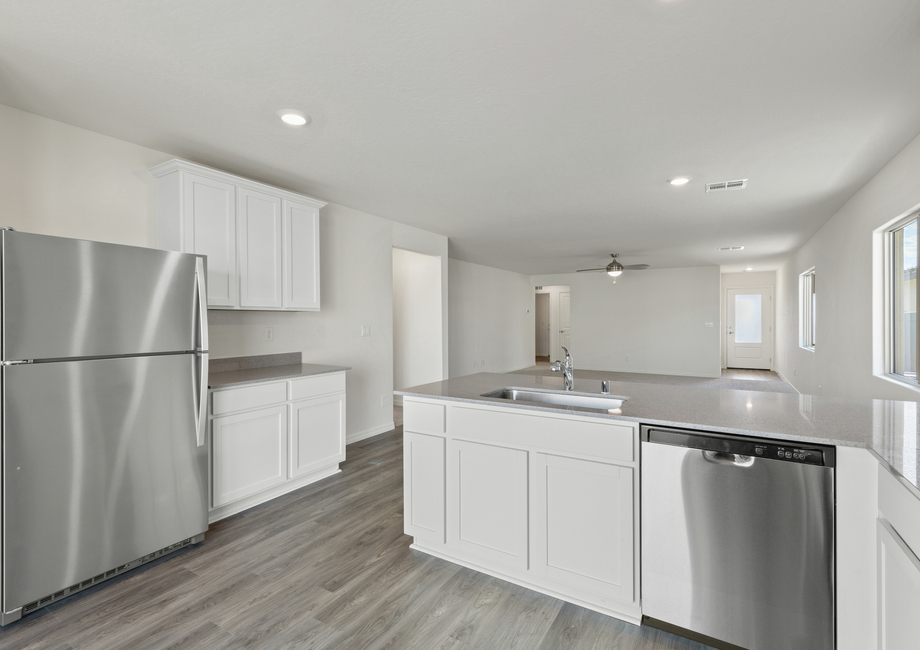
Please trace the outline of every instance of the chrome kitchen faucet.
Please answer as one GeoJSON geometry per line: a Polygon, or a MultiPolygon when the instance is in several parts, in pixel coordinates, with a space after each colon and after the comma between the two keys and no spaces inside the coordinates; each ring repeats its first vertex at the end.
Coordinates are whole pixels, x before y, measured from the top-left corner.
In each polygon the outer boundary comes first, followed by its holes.
{"type": "Polygon", "coordinates": [[[573,376],[574,366],[573,360],[565,346],[561,346],[565,353],[564,361],[555,361],[549,369],[553,372],[562,372],[563,374],[565,390],[570,391],[574,391],[574,380],[573,376]]]}

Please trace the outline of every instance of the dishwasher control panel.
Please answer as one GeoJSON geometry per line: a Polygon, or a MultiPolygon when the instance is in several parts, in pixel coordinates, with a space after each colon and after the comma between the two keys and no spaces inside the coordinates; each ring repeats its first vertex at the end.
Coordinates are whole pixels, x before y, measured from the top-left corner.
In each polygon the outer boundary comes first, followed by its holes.
{"type": "Polygon", "coordinates": [[[804,446],[800,443],[775,440],[768,440],[730,434],[685,430],[643,425],[640,436],[642,441],[702,450],[712,452],[825,467],[833,467],[837,464],[835,450],[833,446],[814,445],[804,446]]]}
{"type": "Polygon", "coordinates": [[[824,465],[823,451],[816,449],[810,449],[791,446],[783,446],[771,444],[754,444],[754,456],[815,465],[824,465]]]}

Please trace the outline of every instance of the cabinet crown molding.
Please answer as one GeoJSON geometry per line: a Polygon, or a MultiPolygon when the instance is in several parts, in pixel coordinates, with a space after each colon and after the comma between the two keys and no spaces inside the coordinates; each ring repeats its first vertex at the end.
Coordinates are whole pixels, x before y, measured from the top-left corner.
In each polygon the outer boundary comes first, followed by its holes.
{"type": "Polygon", "coordinates": [[[327,203],[311,197],[264,183],[259,182],[195,163],[181,159],[175,158],[150,168],[149,170],[154,177],[158,178],[177,171],[183,171],[190,172],[216,180],[232,184],[241,187],[263,192],[267,190],[280,197],[313,207],[320,208],[325,207],[327,203]]]}

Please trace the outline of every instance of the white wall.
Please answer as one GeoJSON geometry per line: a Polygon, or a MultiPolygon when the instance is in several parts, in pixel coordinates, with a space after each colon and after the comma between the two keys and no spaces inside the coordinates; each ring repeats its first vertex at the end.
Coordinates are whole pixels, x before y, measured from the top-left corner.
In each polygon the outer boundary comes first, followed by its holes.
{"type": "Polygon", "coordinates": [[[447,379],[449,375],[449,323],[448,310],[449,282],[448,259],[448,240],[446,236],[426,231],[410,226],[394,222],[392,245],[397,248],[436,257],[440,261],[441,295],[441,360],[442,372],[441,379],[447,379]]]}
{"type": "Polygon", "coordinates": [[[481,372],[506,372],[534,366],[534,292],[528,276],[462,261],[449,259],[450,377],[456,377],[481,372]]]}
{"type": "Polygon", "coordinates": [[[571,352],[577,368],[599,370],[712,377],[720,377],[720,269],[714,266],[625,272],[615,283],[604,273],[563,274],[531,277],[532,285],[571,285],[571,352]],[[705,327],[706,322],[712,322],[714,327],[705,327]]]}
{"type": "MultiPolygon", "coordinates": [[[[393,248],[393,332],[394,388],[398,390],[442,380],[441,261],[438,257],[393,248]]],[[[393,398],[399,402],[398,395],[393,398]]]]}
{"type": "MultiPolygon", "coordinates": [[[[349,441],[392,428],[393,361],[392,356],[392,245],[397,238],[391,221],[331,203],[321,210],[322,309],[319,313],[235,312],[210,311],[211,350],[214,358],[271,353],[301,351],[305,362],[351,366],[347,376],[347,429],[349,441]],[[274,326],[275,341],[264,342],[264,326],[274,326]],[[360,337],[361,325],[370,325],[371,337],[360,337]],[[387,405],[379,405],[383,395],[387,405]]],[[[0,224],[23,231],[143,246],[155,246],[155,180],[146,170],[174,156],[0,105],[0,224]]],[[[400,236],[447,256],[447,237],[399,228],[400,236]]]]}
{"type": "Polygon", "coordinates": [[[776,332],[776,273],[772,271],[756,272],[721,273],[721,304],[720,311],[721,317],[720,342],[722,368],[726,368],[727,342],[727,328],[729,324],[727,318],[727,290],[735,288],[768,287],[773,290],[774,303],[773,316],[773,331],[769,333],[774,349],[774,358],[775,360],[776,332]]]}
{"type": "Polygon", "coordinates": [[[142,246],[154,246],[156,241],[155,222],[150,216],[155,214],[156,180],[146,169],[174,157],[167,154],[0,105],[0,226],[9,226],[21,231],[142,246]]]}
{"type": "Polygon", "coordinates": [[[881,278],[880,241],[873,236],[874,231],[920,208],[920,141],[919,137],[910,143],[844,205],[824,226],[799,249],[785,257],[777,272],[777,351],[778,371],[802,393],[886,399],[916,400],[920,395],[917,389],[877,376],[882,370],[883,308],[881,301],[881,278]],[[816,273],[816,348],[813,353],[798,346],[798,275],[813,266],[816,273]]]}

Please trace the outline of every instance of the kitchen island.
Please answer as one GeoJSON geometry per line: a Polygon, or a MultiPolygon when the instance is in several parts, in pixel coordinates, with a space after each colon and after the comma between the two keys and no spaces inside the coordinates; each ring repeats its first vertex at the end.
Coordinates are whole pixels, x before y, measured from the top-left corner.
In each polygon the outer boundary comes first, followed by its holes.
{"type": "MultiPolygon", "coordinates": [[[[916,403],[612,382],[609,393],[627,399],[607,411],[489,397],[507,387],[561,391],[562,378],[483,373],[398,391],[404,398],[405,531],[414,537],[414,548],[631,622],[641,620],[639,544],[639,423],[837,446],[837,608],[838,648],[899,647],[880,638],[898,639],[907,623],[892,614],[896,602],[920,602],[920,564],[912,565],[920,546],[915,524],[920,520],[916,403]],[[891,579],[887,565],[914,570],[908,586],[891,579]],[[905,541],[902,547],[880,535],[890,521],[905,541]]],[[[576,379],[573,393],[600,394],[600,381],[576,379]]]]}

